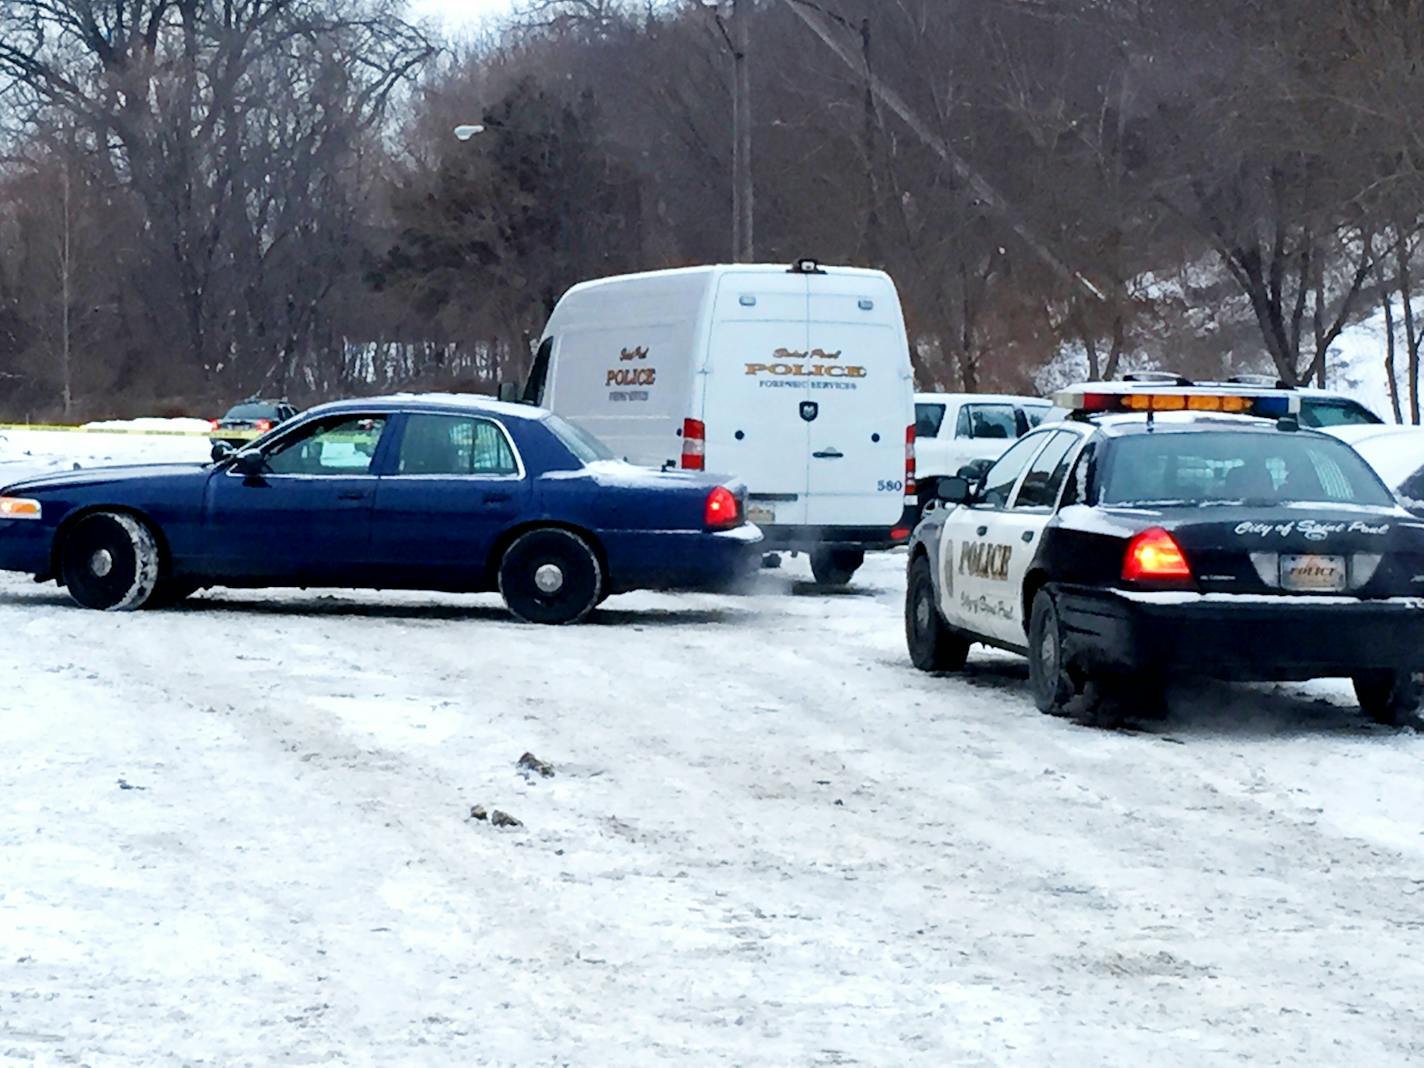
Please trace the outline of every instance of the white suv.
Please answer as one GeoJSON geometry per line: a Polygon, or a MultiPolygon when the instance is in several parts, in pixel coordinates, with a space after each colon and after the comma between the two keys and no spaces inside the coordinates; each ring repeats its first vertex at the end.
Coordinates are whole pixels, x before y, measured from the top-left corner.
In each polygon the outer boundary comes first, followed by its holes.
{"type": "Polygon", "coordinates": [[[987,394],[916,393],[915,398],[916,431],[915,452],[917,481],[920,501],[934,500],[936,482],[939,478],[958,474],[961,467],[972,461],[994,461],[1016,440],[1041,423],[1052,408],[1051,401],[1035,397],[987,394]]]}

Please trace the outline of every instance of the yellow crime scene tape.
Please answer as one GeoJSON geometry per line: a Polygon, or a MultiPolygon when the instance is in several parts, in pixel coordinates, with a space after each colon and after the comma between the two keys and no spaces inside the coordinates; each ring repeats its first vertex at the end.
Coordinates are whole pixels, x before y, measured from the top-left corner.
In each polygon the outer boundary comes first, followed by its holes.
{"type": "Polygon", "coordinates": [[[181,436],[230,439],[256,439],[265,433],[253,430],[183,430],[134,427],[111,427],[83,425],[0,423],[0,433],[6,430],[48,432],[66,432],[100,434],[119,434],[143,436],[181,436]]]}

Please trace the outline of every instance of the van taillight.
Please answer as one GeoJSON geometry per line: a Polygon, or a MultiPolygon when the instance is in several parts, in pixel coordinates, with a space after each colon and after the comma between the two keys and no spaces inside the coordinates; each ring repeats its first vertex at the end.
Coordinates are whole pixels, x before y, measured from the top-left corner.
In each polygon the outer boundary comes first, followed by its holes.
{"type": "Polygon", "coordinates": [[[904,504],[908,506],[914,506],[917,502],[916,468],[915,459],[915,446],[916,436],[914,423],[906,427],[905,440],[905,467],[904,490],[904,504]]]}
{"type": "Polygon", "coordinates": [[[705,470],[705,426],[703,422],[689,418],[684,420],[681,467],[687,470],[705,470]]]}
{"type": "Polygon", "coordinates": [[[742,522],[737,497],[726,486],[718,486],[708,495],[705,505],[705,526],[710,529],[723,529],[737,526],[742,522]]]}
{"type": "Polygon", "coordinates": [[[1131,540],[1124,555],[1122,578],[1126,581],[1189,581],[1193,575],[1179,545],[1169,532],[1160,527],[1154,527],[1140,533],[1131,540]]]}

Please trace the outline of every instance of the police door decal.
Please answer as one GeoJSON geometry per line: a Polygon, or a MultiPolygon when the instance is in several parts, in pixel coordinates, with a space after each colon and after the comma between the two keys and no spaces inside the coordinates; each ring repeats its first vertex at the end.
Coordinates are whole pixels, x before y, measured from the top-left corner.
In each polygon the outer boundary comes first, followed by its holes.
{"type": "Polygon", "coordinates": [[[801,401],[799,410],[801,418],[808,423],[813,421],[818,417],[819,411],[819,406],[818,402],[808,401],[801,401]]]}

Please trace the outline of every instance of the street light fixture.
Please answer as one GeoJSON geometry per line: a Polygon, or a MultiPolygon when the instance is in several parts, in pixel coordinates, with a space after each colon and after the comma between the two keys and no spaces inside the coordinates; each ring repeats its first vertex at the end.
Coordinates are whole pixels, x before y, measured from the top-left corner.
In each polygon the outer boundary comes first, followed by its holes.
{"type": "Polygon", "coordinates": [[[456,138],[462,142],[466,142],[485,131],[486,127],[480,124],[462,124],[454,127],[453,132],[456,138]]]}

